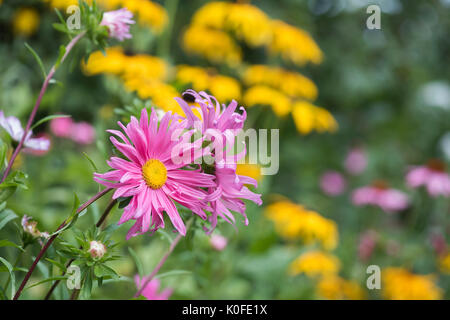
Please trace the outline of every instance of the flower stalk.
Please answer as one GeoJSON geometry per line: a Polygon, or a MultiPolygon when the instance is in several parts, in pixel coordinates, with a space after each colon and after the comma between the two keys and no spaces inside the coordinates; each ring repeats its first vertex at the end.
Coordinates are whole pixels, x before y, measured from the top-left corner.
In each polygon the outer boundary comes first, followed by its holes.
{"type": "Polygon", "coordinates": [[[33,108],[28,119],[27,124],[22,137],[14,151],[11,157],[0,181],[2,184],[6,179],[11,170],[15,160],[19,154],[23,147],[26,138],[28,133],[29,132],[40,105],[43,97],[47,89],[50,82],[54,75],[59,64],[63,63],[66,58],[75,45],[86,33],[86,31],[83,31],[73,38],[66,47],[65,52],[59,62],[55,63],[46,77],[41,88],[39,95],[33,108]]]}

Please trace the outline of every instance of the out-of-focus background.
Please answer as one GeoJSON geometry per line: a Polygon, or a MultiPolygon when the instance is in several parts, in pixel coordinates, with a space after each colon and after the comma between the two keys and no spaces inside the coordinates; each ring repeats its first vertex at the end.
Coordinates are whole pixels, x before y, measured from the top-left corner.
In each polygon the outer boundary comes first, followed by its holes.
{"type": "MultiPolygon", "coordinates": [[[[101,0],[98,4],[108,11],[123,6],[134,12],[137,23],[130,28],[133,38],[107,49],[105,55],[96,51],[80,63],[82,50],[75,50],[56,74],[57,83],[52,84],[45,96],[37,118],[59,113],[71,115],[70,131],[61,133],[57,121],[41,125],[34,133],[51,138],[51,150],[44,155],[22,154],[15,165],[30,176],[29,189],[18,191],[7,203],[19,216],[26,214],[36,220],[41,231],[53,231],[70,212],[74,191],[82,199],[88,198],[100,188],[92,179],[93,167],[84,152],[103,173],[112,150],[106,131],[147,105],[178,111],[174,98],[188,88],[208,91],[224,103],[234,99],[247,108],[247,128],[280,128],[279,172],[272,176],[260,176],[258,165],[240,166],[240,171],[259,179],[258,192],[263,194],[263,206],[247,203],[249,226],[244,226],[238,214],[236,228],[221,222],[214,234],[227,238],[227,246],[221,252],[204,233],[198,232],[188,241],[182,241],[161,272],[175,271],[161,278],[161,287],[173,289],[172,299],[450,299],[449,203],[448,166],[450,159],[450,36],[450,1],[278,0],[214,2],[194,0],[189,1],[101,0]],[[377,265],[381,271],[381,289],[368,289],[369,265],[377,265]],[[366,8],[374,4],[380,7],[380,29],[368,29],[366,22],[376,11],[367,14],[366,8]],[[418,165],[423,172],[411,175],[418,165]]],[[[0,109],[19,118],[24,125],[43,80],[40,68],[23,43],[27,43],[40,55],[47,70],[57,58],[59,45],[69,42],[67,37],[51,26],[58,21],[55,7],[67,18],[66,7],[77,2],[66,0],[0,0],[0,109]]],[[[127,247],[132,248],[142,262],[144,273],[149,274],[169,246],[163,233],[124,240],[129,224],[124,224],[114,235],[114,239],[123,242],[118,248],[123,257],[113,264],[123,281],[110,282],[92,292],[95,299],[130,299],[136,291],[132,278],[138,271],[127,247]]],[[[95,222],[107,202],[99,201],[76,224],[81,230],[95,222]]],[[[40,248],[36,242],[21,258],[18,267],[27,268],[40,248]]],[[[24,297],[41,299],[50,285],[45,283],[26,290],[24,297]]],[[[29,283],[34,283],[54,272],[43,261],[29,283]]],[[[16,228],[9,224],[0,237],[19,242],[16,228]]],[[[13,247],[0,248],[0,255],[11,262],[17,254],[13,247]]],[[[121,210],[116,208],[108,219],[111,224],[119,219],[121,210]]],[[[57,294],[67,298],[66,289],[61,285],[57,294]]],[[[2,269],[0,281],[6,281],[7,271],[2,269]]]]}

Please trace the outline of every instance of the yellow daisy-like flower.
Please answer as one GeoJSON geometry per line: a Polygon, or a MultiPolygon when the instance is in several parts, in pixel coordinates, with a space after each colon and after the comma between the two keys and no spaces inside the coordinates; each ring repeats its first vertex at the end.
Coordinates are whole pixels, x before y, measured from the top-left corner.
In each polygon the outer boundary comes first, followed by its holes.
{"type": "Polygon", "coordinates": [[[13,30],[15,34],[21,35],[27,37],[35,33],[39,25],[40,20],[38,12],[32,8],[20,8],[13,14],[13,30]]]}
{"type": "Polygon", "coordinates": [[[289,270],[290,275],[296,275],[304,273],[309,277],[325,276],[331,274],[338,274],[340,267],[340,263],[339,259],[335,256],[331,254],[317,250],[304,253],[291,263],[289,270]]]}
{"type": "Polygon", "coordinates": [[[241,50],[229,35],[223,31],[207,28],[200,26],[190,25],[183,35],[183,44],[186,51],[193,54],[201,56],[213,63],[225,63],[231,66],[235,66],[241,62],[241,50]]]}
{"type": "Polygon", "coordinates": [[[317,294],[321,297],[325,299],[332,300],[361,300],[365,299],[366,295],[363,289],[359,285],[358,283],[344,279],[336,275],[329,275],[322,278],[317,285],[317,294]]]}
{"type": "Polygon", "coordinates": [[[307,244],[319,242],[325,250],[332,250],[337,246],[339,234],[338,233],[337,224],[332,220],[325,218],[315,211],[308,210],[302,206],[285,200],[274,203],[266,207],[266,217],[275,223],[275,228],[280,235],[288,239],[301,239],[307,244]]]}
{"type": "Polygon", "coordinates": [[[87,75],[94,75],[103,73],[108,74],[118,75],[123,73],[127,65],[127,56],[123,52],[122,48],[118,47],[110,47],[105,50],[107,54],[104,54],[100,51],[98,51],[91,53],[88,59],[87,63],[82,62],[82,68],[83,72],[87,75]]]}
{"type": "Polygon", "coordinates": [[[412,273],[403,268],[389,267],[382,271],[382,292],[385,299],[396,300],[437,300],[442,298],[442,291],[434,282],[436,278],[432,275],[420,275],[412,273]]]}
{"type": "Polygon", "coordinates": [[[199,91],[207,90],[220,101],[227,102],[233,100],[240,100],[241,92],[241,87],[239,82],[234,78],[218,74],[217,74],[215,70],[211,68],[206,69],[195,66],[181,65],[177,67],[176,78],[178,81],[184,85],[190,85],[194,90],[199,91]]]}
{"type": "Polygon", "coordinates": [[[243,75],[243,81],[247,86],[262,85],[266,85],[281,91],[292,98],[304,98],[310,100],[314,100],[317,98],[318,90],[315,84],[309,79],[299,73],[286,70],[279,67],[272,67],[264,65],[252,65],[246,69],[243,75]]]}
{"type": "Polygon", "coordinates": [[[272,29],[273,35],[272,40],[268,47],[270,52],[273,54],[280,54],[283,59],[290,61],[295,64],[301,66],[308,62],[311,62],[317,64],[321,63],[323,56],[322,52],[316,43],[309,34],[305,31],[279,20],[274,20],[272,23],[272,29]]]}
{"type": "Polygon", "coordinates": [[[243,164],[237,164],[236,173],[239,175],[249,176],[259,182],[262,178],[260,165],[256,164],[245,163],[243,164]]]}
{"type": "Polygon", "coordinates": [[[137,20],[139,24],[153,28],[157,32],[161,32],[167,24],[168,20],[168,16],[166,11],[163,6],[157,3],[147,0],[122,0],[122,6],[126,8],[132,12],[137,16],[137,20]]]}
{"type": "Polygon", "coordinates": [[[306,101],[295,101],[292,107],[292,115],[296,126],[298,131],[302,134],[307,134],[315,130],[319,132],[334,132],[338,129],[338,125],[332,114],[325,109],[314,105],[306,101]]]}
{"type": "Polygon", "coordinates": [[[133,78],[148,78],[162,80],[166,80],[168,76],[169,70],[169,66],[163,59],[145,54],[140,54],[132,56],[128,56],[126,60],[127,65],[125,67],[122,75],[124,79],[133,78]]]}
{"type": "Polygon", "coordinates": [[[252,107],[258,105],[267,105],[271,107],[275,114],[279,117],[285,116],[290,113],[291,109],[291,100],[284,94],[278,90],[272,88],[264,85],[258,85],[250,87],[246,90],[244,94],[243,99],[244,104],[248,107],[252,107]]]}
{"type": "Polygon", "coordinates": [[[232,33],[238,39],[243,41],[252,46],[259,46],[268,44],[271,40],[272,34],[270,19],[262,10],[250,4],[242,3],[216,2],[210,2],[201,7],[194,15],[192,19],[192,24],[195,25],[232,33]]]}

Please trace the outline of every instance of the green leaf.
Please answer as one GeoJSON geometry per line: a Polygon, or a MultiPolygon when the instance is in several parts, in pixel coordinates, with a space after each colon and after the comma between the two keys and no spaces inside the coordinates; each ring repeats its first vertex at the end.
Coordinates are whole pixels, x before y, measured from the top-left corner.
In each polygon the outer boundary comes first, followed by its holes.
{"type": "Polygon", "coordinates": [[[108,277],[115,278],[119,277],[117,273],[111,268],[105,265],[99,264],[94,267],[94,272],[96,277],[108,277]]]}
{"type": "Polygon", "coordinates": [[[144,275],[143,270],[143,266],[141,261],[134,250],[130,247],[128,247],[128,250],[135,264],[139,275],[142,276],[144,275]]]}
{"type": "Polygon", "coordinates": [[[55,69],[57,69],[62,61],[62,59],[64,55],[66,52],[66,47],[63,45],[61,45],[59,49],[59,54],[56,62],[55,63],[55,69]]]}
{"type": "Polygon", "coordinates": [[[12,210],[8,209],[6,209],[0,213],[0,230],[10,221],[18,217],[12,210]]]}
{"type": "Polygon", "coordinates": [[[68,278],[68,276],[54,276],[40,281],[32,284],[24,288],[24,290],[26,290],[44,283],[57,280],[64,280],[68,278]]]}
{"type": "Polygon", "coordinates": [[[0,240],[0,247],[4,247],[8,246],[10,247],[14,247],[22,251],[24,251],[24,249],[20,246],[8,240],[0,240]]]}
{"type": "MultiPolygon", "coordinates": [[[[11,280],[11,299],[14,295],[15,291],[15,276],[13,270],[13,266],[6,260],[2,257],[0,257],[0,262],[1,262],[5,265],[9,272],[11,280]]],[[[7,289],[6,287],[5,289],[7,289]]]]}
{"type": "Polygon", "coordinates": [[[92,273],[90,270],[88,273],[87,271],[86,277],[80,292],[81,296],[82,299],[86,300],[90,298],[91,296],[93,284],[92,273]]]}
{"type": "Polygon", "coordinates": [[[65,265],[57,261],[53,260],[49,258],[46,258],[46,260],[55,265],[62,271],[66,271],[66,269],[67,269],[65,265]]]}
{"type": "Polygon", "coordinates": [[[88,156],[86,152],[83,152],[83,154],[85,157],[90,163],[95,171],[98,172],[99,170],[98,171],[97,167],[92,159],[88,156]]]}
{"type": "Polygon", "coordinates": [[[56,30],[64,33],[68,33],[68,30],[65,24],[57,23],[53,23],[52,25],[55,30],[56,28],[56,30]]]}
{"type": "Polygon", "coordinates": [[[43,118],[36,122],[31,128],[31,130],[32,130],[43,123],[44,123],[53,119],[58,118],[65,118],[72,117],[69,115],[51,115],[43,118]]]}
{"type": "Polygon", "coordinates": [[[172,276],[188,274],[191,274],[191,271],[183,270],[173,270],[166,272],[155,276],[155,278],[162,278],[172,276]]]}
{"type": "Polygon", "coordinates": [[[26,48],[30,51],[36,60],[40,68],[44,78],[44,80],[47,76],[47,74],[43,63],[41,59],[38,54],[37,54],[33,48],[26,43],[25,44],[26,48]]]}

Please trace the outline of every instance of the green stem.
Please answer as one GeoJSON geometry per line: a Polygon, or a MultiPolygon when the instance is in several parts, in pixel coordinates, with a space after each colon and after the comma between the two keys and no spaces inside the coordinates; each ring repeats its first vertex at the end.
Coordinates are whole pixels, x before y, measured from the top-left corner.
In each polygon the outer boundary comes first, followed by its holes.
{"type": "Polygon", "coordinates": [[[166,58],[170,58],[170,45],[173,32],[173,27],[178,6],[179,0],[166,0],[166,9],[168,13],[168,24],[163,33],[159,39],[157,51],[158,55],[166,58]]]}

